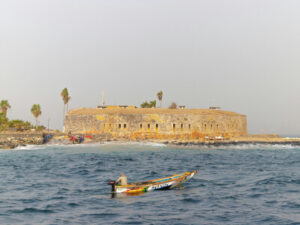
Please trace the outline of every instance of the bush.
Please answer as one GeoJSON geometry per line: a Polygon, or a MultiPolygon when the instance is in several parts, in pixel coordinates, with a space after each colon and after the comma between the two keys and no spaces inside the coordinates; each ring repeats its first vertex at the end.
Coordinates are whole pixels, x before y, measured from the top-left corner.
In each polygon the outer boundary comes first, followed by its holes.
{"type": "Polygon", "coordinates": [[[18,131],[30,130],[32,127],[31,123],[27,121],[25,122],[21,120],[13,120],[8,122],[8,126],[9,128],[13,128],[17,130],[18,131]]]}
{"type": "Polygon", "coordinates": [[[45,130],[47,128],[45,126],[39,125],[41,126],[37,126],[36,130],[39,131],[45,130]]]}
{"type": "Polygon", "coordinates": [[[0,131],[6,131],[8,129],[19,131],[29,130],[32,129],[33,126],[32,125],[30,122],[26,121],[25,122],[21,120],[13,120],[9,121],[2,112],[1,114],[0,112],[0,131]]]}
{"type": "Polygon", "coordinates": [[[154,101],[150,101],[149,104],[147,101],[143,102],[140,106],[142,107],[140,108],[155,108],[156,106],[156,100],[152,100],[154,101]]]}
{"type": "Polygon", "coordinates": [[[3,131],[7,129],[8,127],[8,120],[5,115],[4,113],[0,113],[0,131],[3,131]]]}

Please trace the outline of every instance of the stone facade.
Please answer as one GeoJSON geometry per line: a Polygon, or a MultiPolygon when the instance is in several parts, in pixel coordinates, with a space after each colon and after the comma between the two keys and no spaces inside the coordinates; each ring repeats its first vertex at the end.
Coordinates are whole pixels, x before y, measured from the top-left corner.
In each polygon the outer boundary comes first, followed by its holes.
{"type": "Polygon", "coordinates": [[[79,133],[84,134],[96,134],[109,136],[109,138],[127,138],[132,140],[147,139],[185,139],[189,140],[222,137],[226,138],[235,137],[247,134],[247,123],[246,116],[232,112],[219,110],[207,109],[160,109],[154,108],[150,109],[136,108],[111,108],[98,109],[84,108],[70,110],[66,116],[65,121],[65,132],[79,133]]]}

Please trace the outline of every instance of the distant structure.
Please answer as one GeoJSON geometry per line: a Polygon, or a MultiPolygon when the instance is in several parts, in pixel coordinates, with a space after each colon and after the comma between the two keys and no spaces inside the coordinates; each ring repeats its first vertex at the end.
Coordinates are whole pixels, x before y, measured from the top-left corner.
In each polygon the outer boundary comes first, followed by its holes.
{"type": "Polygon", "coordinates": [[[202,109],[187,109],[183,106],[178,109],[154,108],[137,108],[136,106],[124,105],[118,106],[98,106],[98,108],[82,108],[70,110],[67,114],[65,120],[65,128],[66,132],[86,134],[94,134],[103,135],[110,139],[114,139],[123,138],[133,140],[153,139],[172,140],[198,140],[216,137],[228,138],[235,137],[247,134],[247,120],[245,115],[240,114],[228,111],[223,111],[218,108],[202,109]]]}
{"type": "Polygon", "coordinates": [[[104,95],[104,91],[102,91],[101,100],[101,105],[104,106],[105,104],[104,95]]]}
{"type": "Polygon", "coordinates": [[[222,107],[212,106],[210,107],[209,108],[209,109],[214,110],[220,110],[221,108],[222,107]]]}

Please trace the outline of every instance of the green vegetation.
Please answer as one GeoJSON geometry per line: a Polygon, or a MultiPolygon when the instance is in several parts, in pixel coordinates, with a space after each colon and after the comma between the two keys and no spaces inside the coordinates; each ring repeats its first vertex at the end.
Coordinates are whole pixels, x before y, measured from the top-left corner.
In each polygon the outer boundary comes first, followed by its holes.
{"type": "Polygon", "coordinates": [[[36,120],[36,129],[37,127],[38,121],[38,117],[42,114],[40,105],[38,104],[34,104],[31,109],[31,111],[34,116],[36,120]]]}
{"type": "MultiPolygon", "coordinates": [[[[21,120],[13,120],[9,121],[7,117],[3,114],[5,113],[0,113],[0,131],[5,131],[9,130],[16,131],[27,131],[33,129],[33,125],[30,122],[26,121],[25,122],[21,120]]],[[[42,126],[38,126],[37,129],[38,130],[42,130],[46,128],[42,126]]]]}
{"type": "MultiPolygon", "coordinates": [[[[1,100],[0,105],[0,131],[9,131],[7,130],[14,131],[26,131],[30,130],[34,128],[32,124],[30,122],[21,120],[9,120],[7,117],[7,110],[11,108],[11,107],[7,100],[1,100]]],[[[39,131],[46,129],[44,126],[37,126],[38,118],[41,114],[41,108],[39,104],[34,104],[31,109],[31,111],[36,119],[36,124],[35,128],[38,132],[39,131]]]]}
{"type": "Polygon", "coordinates": [[[154,101],[146,102],[148,101],[143,102],[140,106],[142,107],[140,108],[155,108],[156,106],[156,100],[152,100],[154,101]]]}
{"type": "Polygon", "coordinates": [[[64,121],[66,110],[67,107],[67,113],[68,111],[68,103],[71,98],[69,95],[68,90],[67,88],[64,88],[61,93],[62,98],[64,103],[63,114],[63,123],[64,125],[64,121]]]}
{"type": "Polygon", "coordinates": [[[0,113],[0,131],[7,129],[8,125],[7,122],[8,124],[8,119],[6,117],[4,113],[0,113]]]}
{"type": "MultiPolygon", "coordinates": [[[[157,104],[156,100],[152,100],[154,101],[145,101],[140,105],[142,109],[143,108],[156,108],[156,102],[157,104]]],[[[156,94],[156,95],[158,99],[160,102],[160,107],[161,109],[162,105],[163,92],[161,91],[156,94]]]]}
{"type": "Polygon", "coordinates": [[[64,88],[61,93],[62,98],[64,103],[64,116],[65,114],[65,110],[66,112],[65,108],[67,108],[67,113],[68,111],[68,103],[71,98],[69,95],[68,90],[67,88],[64,88]]]}
{"type": "Polygon", "coordinates": [[[157,93],[157,97],[160,102],[160,108],[162,108],[162,104],[163,92],[161,91],[157,93]]]}
{"type": "Polygon", "coordinates": [[[0,106],[1,110],[5,117],[7,116],[7,111],[10,107],[11,109],[11,107],[7,100],[3,100],[0,102],[0,106]]]}
{"type": "Polygon", "coordinates": [[[8,127],[10,128],[14,128],[18,131],[22,131],[31,129],[32,127],[31,123],[26,121],[27,122],[25,122],[21,120],[13,120],[8,122],[8,127]]]}

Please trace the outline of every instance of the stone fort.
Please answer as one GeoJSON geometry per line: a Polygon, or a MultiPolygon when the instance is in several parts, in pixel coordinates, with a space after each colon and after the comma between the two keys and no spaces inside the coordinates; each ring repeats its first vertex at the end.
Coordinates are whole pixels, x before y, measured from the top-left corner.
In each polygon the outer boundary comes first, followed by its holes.
{"type": "Polygon", "coordinates": [[[82,108],[70,110],[65,117],[65,132],[70,132],[76,134],[96,134],[104,136],[110,139],[116,139],[121,138],[133,140],[155,139],[172,140],[204,140],[208,138],[228,138],[241,136],[247,134],[247,120],[245,115],[213,108],[211,109],[190,109],[182,108],[178,109],[156,108],[137,108],[134,106],[109,106],[97,108],[82,108]]]}

